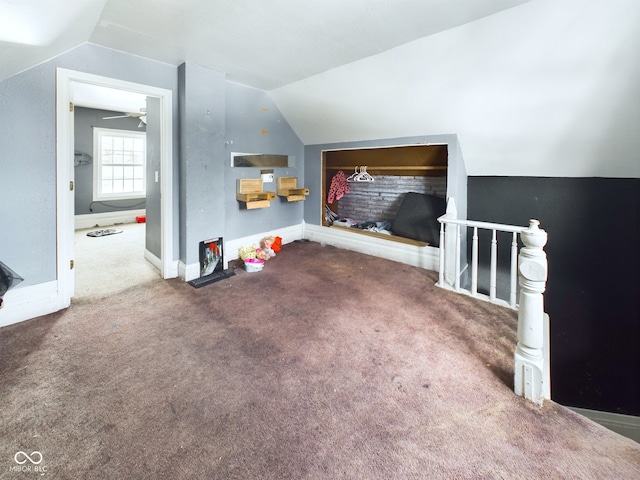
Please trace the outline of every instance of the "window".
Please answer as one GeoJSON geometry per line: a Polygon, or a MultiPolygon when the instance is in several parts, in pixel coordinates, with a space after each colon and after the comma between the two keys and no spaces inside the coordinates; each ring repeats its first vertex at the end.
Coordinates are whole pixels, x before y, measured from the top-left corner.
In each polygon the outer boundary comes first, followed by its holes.
{"type": "Polygon", "coordinates": [[[93,197],[94,201],[114,199],[139,198],[146,196],[146,134],[141,132],[99,128],[94,127],[94,190],[93,197]]]}

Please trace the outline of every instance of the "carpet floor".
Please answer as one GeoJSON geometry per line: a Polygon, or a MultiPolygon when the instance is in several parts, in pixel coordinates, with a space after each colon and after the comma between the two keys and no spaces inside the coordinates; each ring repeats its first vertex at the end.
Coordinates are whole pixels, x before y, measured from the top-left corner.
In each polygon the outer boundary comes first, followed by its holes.
{"type": "Polygon", "coordinates": [[[437,273],[312,242],[293,242],[266,263],[263,272],[249,273],[237,268],[236,276],[196,289],[181,281],[155,279],[113,295],[76,304],[63,311],[0,329],[0,479],[29,478],[36,472],[55,479],[593,479],[640,479],[640,445],[548,400],[541,408],[513,395],[513,352],[516,341],[516,312],[436,288],[437,273]]]}

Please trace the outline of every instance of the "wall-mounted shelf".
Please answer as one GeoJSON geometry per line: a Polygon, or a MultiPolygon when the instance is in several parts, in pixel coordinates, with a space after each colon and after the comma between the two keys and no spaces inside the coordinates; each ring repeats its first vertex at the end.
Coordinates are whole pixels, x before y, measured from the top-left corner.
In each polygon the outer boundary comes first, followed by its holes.
{"type": "Polygon", "coordinates": [[[237,190],[236,199],[240,202],[246,203],[246,209],[253,209],[269,207],[271,200],[275,199],[275,193],[268,191],[262,191],[263,187],[263,183],[262,179],[237,179],[237,190]]]}
{"type": "Polygon", "coordinates": [[[299,201],[304,201],[309,193],[309,188],[298,188],[297,183],[297,177],[277,177],[277,195],[279,196],[286,197],[288,202],[299,201]]]}

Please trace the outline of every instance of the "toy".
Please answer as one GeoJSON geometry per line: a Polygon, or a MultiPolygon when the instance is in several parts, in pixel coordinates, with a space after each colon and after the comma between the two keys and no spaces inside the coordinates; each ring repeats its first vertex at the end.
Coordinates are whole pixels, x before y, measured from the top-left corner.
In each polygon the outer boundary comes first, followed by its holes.
{"type": "Polygon", "coordinates": [[[271,257],[276,256],[276,254],[273,248],[275,237],[271,236],[270,237],[266,237],[261,240],[260,244],[260,248],[263,253],[267,256],[267,259],[271,257]]]}
{"type": "Polygon", "coordinates": [[[277,235],[274,239],[272,246],[273,251],[277,253],[278,252],[281,250],[282,242],[282,238],[278,236],[277,235]]]}

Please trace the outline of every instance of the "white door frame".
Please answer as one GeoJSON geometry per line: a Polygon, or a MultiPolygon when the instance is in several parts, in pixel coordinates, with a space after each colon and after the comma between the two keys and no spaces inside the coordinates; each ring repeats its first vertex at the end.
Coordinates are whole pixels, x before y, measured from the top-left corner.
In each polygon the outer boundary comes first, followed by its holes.
{"type": "Polygon", "coordinates": [[[74,233],[73,196],[70,190],[70,184],[73,179],[74,138],[73,119],[69,106],[73,99],[72,83],[76,82],[129,91],[160,98],[161,146],[161,272],[163,278],[173,278],[178,276],[177,262],[173,260],[173,192],[172,91],[164,89],[66,69],[58,68],[56,93],[57,147],[56,157],[57,189],[57,259],[58,303],[61,308],[69,306],[74,287],[74,273],[69,266],[74,254],[74,233]]]}

